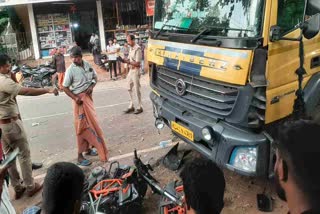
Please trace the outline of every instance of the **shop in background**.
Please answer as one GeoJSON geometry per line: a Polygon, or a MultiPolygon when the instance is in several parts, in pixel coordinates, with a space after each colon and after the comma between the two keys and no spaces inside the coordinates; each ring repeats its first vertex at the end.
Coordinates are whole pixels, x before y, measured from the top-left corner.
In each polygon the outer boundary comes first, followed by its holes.
{"type": "Polygon", "coordinates": [[[72,34],[71,27],[70,18],[68,14],[54,13],[56,14],[36,15],[38,33],[40,45],[40,52],[42,57],[50,56],[50,54],[54,48],[61,47],[69,47],[72,43],[72,34]]]}
{"type": "Polygon", "coordinates": [[[148,30],[152,23],[152,17],[147,16],[146,9],[146,0],[130,0],[132,1],[124,0],[119,0],[115,1],[109,0],[103,0],[103,10],[106,38],[108,40],[113,38],[117,39],[119,44],[122,45],[126,42],[126,36],[129,34],[134,34],[138,40],[142,40],[143,42],[147,42],[148,36],[148,30]]]}
{"type": "Polygon", "coordinates": [[[37,31],[39,41],[40,57],[46,57],[51,56],[54,52],[54,48],[63,47],[64,45],[67,50],[76,43],[79,46],[86,52],[88,49],[88,44],[91,34],[95,33],[99,34],[98,25],[97,8],[95,0],[78,0],[76,1],[54,2],[34,4],[33,6],[35,15],[37,31]]]}

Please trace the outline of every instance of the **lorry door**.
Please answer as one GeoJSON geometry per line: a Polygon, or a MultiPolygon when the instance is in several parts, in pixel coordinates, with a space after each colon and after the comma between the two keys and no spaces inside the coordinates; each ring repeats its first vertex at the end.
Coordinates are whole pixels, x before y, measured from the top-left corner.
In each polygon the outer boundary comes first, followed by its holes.
{"type": "MultiPolygon", "coordinates": [[[[267,72],[266,74],[268,82],[267,93],[266,123],[270,123],[285,117],[292,113],[294,101],[296,97],[295,92],[298,87],[298,77],[295,72],[299,66],[299,42],[293,41],[280,40],[274,42],[268,41],[268,53],[267,72]]],[[[270,26],[276,25],[281,27],[281,36],[289,38],[299,38],[301,31],[298,24],[302,22],[309,16],[305,16],[305,0],[279,0],[277,1],[272,1],[272,5],[270,22],[270,26]]],[[[316,68],[311,68],[310,64],[313,58],[320,54],[320,37],[319,35],[314,38],[309,40],[304,39],[305,57],[305,68],[307,73],[304,77],[304,86],[307,82],[313,73],[317,72],[316,68]]]]}

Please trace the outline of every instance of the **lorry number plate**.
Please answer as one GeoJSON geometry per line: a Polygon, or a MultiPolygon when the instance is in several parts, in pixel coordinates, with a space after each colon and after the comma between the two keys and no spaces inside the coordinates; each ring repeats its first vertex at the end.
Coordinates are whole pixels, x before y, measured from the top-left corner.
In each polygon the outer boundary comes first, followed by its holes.
{"type": "Polygon", "coordinates": [[[194,133],[190,130],[173,121],[171,123],[171,127],[173,131],[174,131],[191,141],[194,141],[194,133]]]}

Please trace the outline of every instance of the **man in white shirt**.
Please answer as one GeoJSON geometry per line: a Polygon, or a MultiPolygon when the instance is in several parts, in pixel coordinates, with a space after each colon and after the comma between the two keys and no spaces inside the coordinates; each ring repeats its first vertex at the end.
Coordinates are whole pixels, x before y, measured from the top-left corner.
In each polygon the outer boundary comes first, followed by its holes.
{"type": "Polygon", "coordinates": [[[114,70],[115,80],[117,77],[117,60],[118,54],[117,56],[118,51],[117,50],[117,45],[116,47],[113,43],[113,41],[111,38],[109,41],[109,45],[107,46],[107,50],[109,63],[110,75],[110,79],[114,79],[112,77],[112,69],[114,70]]]}
{"type": "Polygon", "coordinates": [[[96,33],[94,37],[94,40],[93,41],[97,40],[98,38],[99,40],[99,37],[97,33],[96,33]]]}
{"type": "Polygon", "coordinates": [[[95,39],[95,34],[93,32],[90,38],[90,42],[92,45],[95,39]]]}
{"type": "Polygon", "coordinates": [[[94,42],[96,38],[95,39],[95,35],[96,34],[92,33],[88,44],[88,48],[91,53],[92,51],[92,47],[93,49],[94,42]]]}

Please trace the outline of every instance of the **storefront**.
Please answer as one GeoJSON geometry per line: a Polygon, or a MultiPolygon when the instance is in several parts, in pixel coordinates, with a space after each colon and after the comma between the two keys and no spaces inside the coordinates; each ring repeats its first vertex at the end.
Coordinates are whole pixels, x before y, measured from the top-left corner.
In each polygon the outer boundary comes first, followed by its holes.
{"type": "Polygon", "coordinates": [[[90,37],[92,33],[99,33],[98,26],[97,9],[95,1],[82,0],[75,2],[54,2],[38,4],[34,4],[33,8],[35,16],[40,47],[40,51],[41,57],[49,56],[53,48],[64,46],[67,48],[76,43],[84,50],[86,50],[90,37]]]}
{"type": "Polygon", "coordinates": [[[27,29],[31,30],[32,44],[34,51],[35,58],[38,59],[44,57],[48,57],[54,48],[64,46],[68,48],[76,43],[86,51],[91,34],[94,33],[98,34],[101,42],[101,47],[103,51],[106,49],[107,39],[117,38],[120,44],[124,44],[127,33],[132,33],[136,35],[138,39],[146,41],[147,37],[146,31],[152,22],[152,18],[149,13],[151,1],[151,8],[153,0],[1,0],[0,7],[5,6],[12,6],[16,7],[19,5],[25,6],[27,12],[27,16],[29,20],[27,29]]]}
{"type": "Polygon", "coordinates": [[[152,17],[148,17],[146,11],[146,0],[116,0],[118,1],[110,0],[104,0],[102,5],[103,9],[104,23],[106,35],[107,40],[114,38],[116,38],[121,45],[126,41],[126,36],[128,33],[136,35],[137,39],[140,39],[144,41],[149,37],[147,31],[152,22],[152,17]]]}

